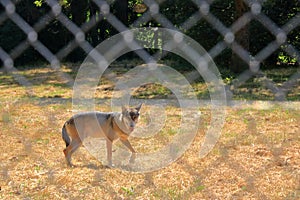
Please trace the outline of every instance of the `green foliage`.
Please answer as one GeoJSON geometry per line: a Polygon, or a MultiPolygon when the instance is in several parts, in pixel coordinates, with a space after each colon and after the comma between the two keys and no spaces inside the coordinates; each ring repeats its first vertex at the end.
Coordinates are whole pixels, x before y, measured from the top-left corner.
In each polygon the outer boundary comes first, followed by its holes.
{"type": "MultiPolygon", "coordinates": [[[[269,0],[264,2],[262,9],[262,12],[268,16],[278,27],[281,27],[294,17],[300,12],[300,1],[296,0],[269,0]]],[[[251,53],[252,51],[256,52],[266,46],[270,42],[276,40],[276,37],[267,30],[263,25],[255,21],[251,27],[251,36],[257,36],[255,37],[251,37],[251,53]]],[[[266,60],[265,65],[267,67],[272,67],[278,63],[286,64],[295,61],[296,55],[287,55],[282,49],[286,48],[286,44],[283,44],[280,49],[276,51],[266,60]]],[[[299,27],[292,30],[287,36],[287,42],[295,47],[299,50],[300,48],[300,29],[299,27]]]]}
{"type": "Polygon", "coordinates": [[[134,194],[134,188],[131,186],[130,188],[122,187],[121,188],[126,194],[130,196],[134,194]]]}
{"type": "Polygon", "coordinates": [[[43,2],[42,0],[35,0],[34,3],[35,6],[40,7],[42,6],[43,2]]]}
{"type": "MultiPolygon", "coordinates": [[[[188,20],[197,19],[196,14],[199,10],[198,6],[191,0],[184,1],[180,0],[166,0],[160,2],[160,13],[166,17],[175,27],[181,30],[200,44],[208,51],[212,49],[215,45],[224,40],[224,36],[219,33],[216,27],[207,22],[202,15],[197,23],[187,29],[184,23],[188,20]]],[[[103,19],[85,33],[86,39],[92,46],[96,46],[104,40],[119,32],[103,18],[99,8],[93,1],[87,0],[77,1],[73,0],[59,0],[63,13],[71,20],[80,27],[83,23],[91,21],[95,15],[97,19],[103,19]]],[[[70,43],[74,39],[74,35],[56,19],[49,19],[42,30],[38,30],[38,38],[54,55],[70,43]]],[[[268,0],[263,2],[262,12],[268,16],[279,27],[283,26],[300,12],[300,2],[297,0],[268,0]]],[[[44,0],[23,0],[16,3],[16,11],[29,25],[33,26],[46,14],[52,9],[44,0]]],[[[271,42],[276,40],[276,37],[259,21],[253,18],[248,25],[249,31],[249,50],[252,55],[255,55],[259,52],[271,42]]],[[[8,19],[0,24],[0,45],[8,54],[22,42],[26,41],[27,35],[13,22],[8,19]]],[[[235,0],[214,0],[210,5],[210,13],[214,16],[227,27],[232,26],[236,19],[236,15],[235,0]]],[[[135,6],[139,4],[143,4],[143,0],[127,0],[124,5],[128,5],[127,9],[121,8],[117,5],[118,1],[109,0],[111,12],[123,22],[130,27],[144,14],[135,11],[135,6]]],[[[277,65],[279,63],[287,65],[295,64],[296,60],[296,55],[289,55],[282,50],[288,46],[282,43],[281,49],[277,50],[264,61],[265,67],[277,65]]],[[[44,58],[36,51],[30,47],[17,58],[17,63],[22,65],[29,62],[44,61],[44,58]]],[[[230,47],[226,47],[214,60],[219,68],[230,68],[231,64],[232,54],[230,47]]],[[[296,49],[300,50],[300,26],[289,32],[287,36],[287,43],[293,45],[296,49]]],[[[86,56],[84,51],[79,47],[73,49],[70,54],[64,57],[65,61],[78,62],[82,61],[86,56]]],[[[140,38],[145,42],[149,41],[149,48],[147,51],[151,54],[157,52],[151,48],[160,46],[160,41],[154,41],[152,35],[148,35],[148,38],[140,38]]],[[[137,27],[164,26],[162,22],[152,19],[133,26],[137,27]]],[[[176,56],[168,55],[168,60],[172,60],[177,63],[176,68],[184,70],[187,65],[181,62],[176,56]]],[[[132,59],[132,54],[128,54],[123,58],[128,59],[132,59]]]]}

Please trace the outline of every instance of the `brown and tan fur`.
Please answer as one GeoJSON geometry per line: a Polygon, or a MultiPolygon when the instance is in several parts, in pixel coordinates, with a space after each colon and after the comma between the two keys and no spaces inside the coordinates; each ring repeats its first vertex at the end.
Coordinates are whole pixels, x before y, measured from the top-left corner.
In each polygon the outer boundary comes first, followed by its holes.
{"type": "Polygon", "coordinates": [[[116,112],[92,112],[82,113],[75,115],[65,122],[62,129],[62,137],[66,144],[66,148],[63,150],[68,166],[72,166],[71,159],[72,154],[81,146],[84,139],[88,137],[101,138],[105,138],[106,142],[107,154],[108,166],[112,166],[112,144],[115,140],[119,139],[132,153],[134,156],[135,152],[128,139],[131,132],[133,132],[135,126],[138,121],[140,108],[141,108],[142,104],[140,105],[134,108],[129,108],[122,106],[122,113],[116,112]]]}

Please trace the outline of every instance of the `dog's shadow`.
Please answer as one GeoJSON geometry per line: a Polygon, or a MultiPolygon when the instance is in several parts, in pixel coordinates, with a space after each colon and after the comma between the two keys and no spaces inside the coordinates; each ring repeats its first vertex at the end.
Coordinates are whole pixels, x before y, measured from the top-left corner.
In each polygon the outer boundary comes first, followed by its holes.
{"type": "MultiPolygon", "coordinates": [[[[80,164],[74,165],[74,164],[70,167],[75,168],[85,168],[94,170],[107,169],[113,169],[118,168],[117,166],[113,165],[114,166],[109,166],[104,164],[100,164],[100,165],[93,163],[88,163],[90,164],[86,164],[82,165],[80,164]]],[[[135,162],[136,156],[136,154],[132,154],[129,159],[128,164],[123,165],[119,165],[119,167],[125,169],[130,170],[132,166],[135,162]]]]}
{"type": "Polygon", "coordinates": [[[94,164],[90,163],[92,164],[81,165],[83,166],[78,166],[76,167],[86,168],[94,170],[104,169],[106,167],[102,165],[99,165],[101,166],[94,164]]]}

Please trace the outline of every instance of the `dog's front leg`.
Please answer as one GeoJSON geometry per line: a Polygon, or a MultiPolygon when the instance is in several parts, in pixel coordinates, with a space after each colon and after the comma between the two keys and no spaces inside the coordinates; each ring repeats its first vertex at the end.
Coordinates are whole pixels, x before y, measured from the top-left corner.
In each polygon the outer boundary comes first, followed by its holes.
{"type": "Polygon", "coordinates": [[[133,153],[137,153],[135,151],[128,140],[129,139],[120,139],[123,144],[133,153]]]}
{"type": "Polygon", "coordinates": [[[108,139],[106,141],[107,152],[107,156],[108,166],[111,167],[112,167],[112,141],[108,139]]]}
{"type": "Polygon", "coordinates": [[[130,163],[134,163],[136,156],[136,152],[133,148],[130,143],[127,139],[122,139],[124,140],[120,139],[123,144],[132,152],[132,154],[130,158],[130,162],[129,160],[130,163]]]}

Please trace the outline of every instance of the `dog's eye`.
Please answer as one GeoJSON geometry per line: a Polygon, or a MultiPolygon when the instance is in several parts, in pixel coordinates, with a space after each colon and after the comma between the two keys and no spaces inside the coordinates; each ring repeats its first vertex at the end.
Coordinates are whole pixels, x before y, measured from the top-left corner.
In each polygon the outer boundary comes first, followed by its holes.
{"type": "Polygon", "coordinates": [[[134,120],[138,118],[139,114],[140,113],[131,112],[129,113],[132,120],[134,120]]]}

